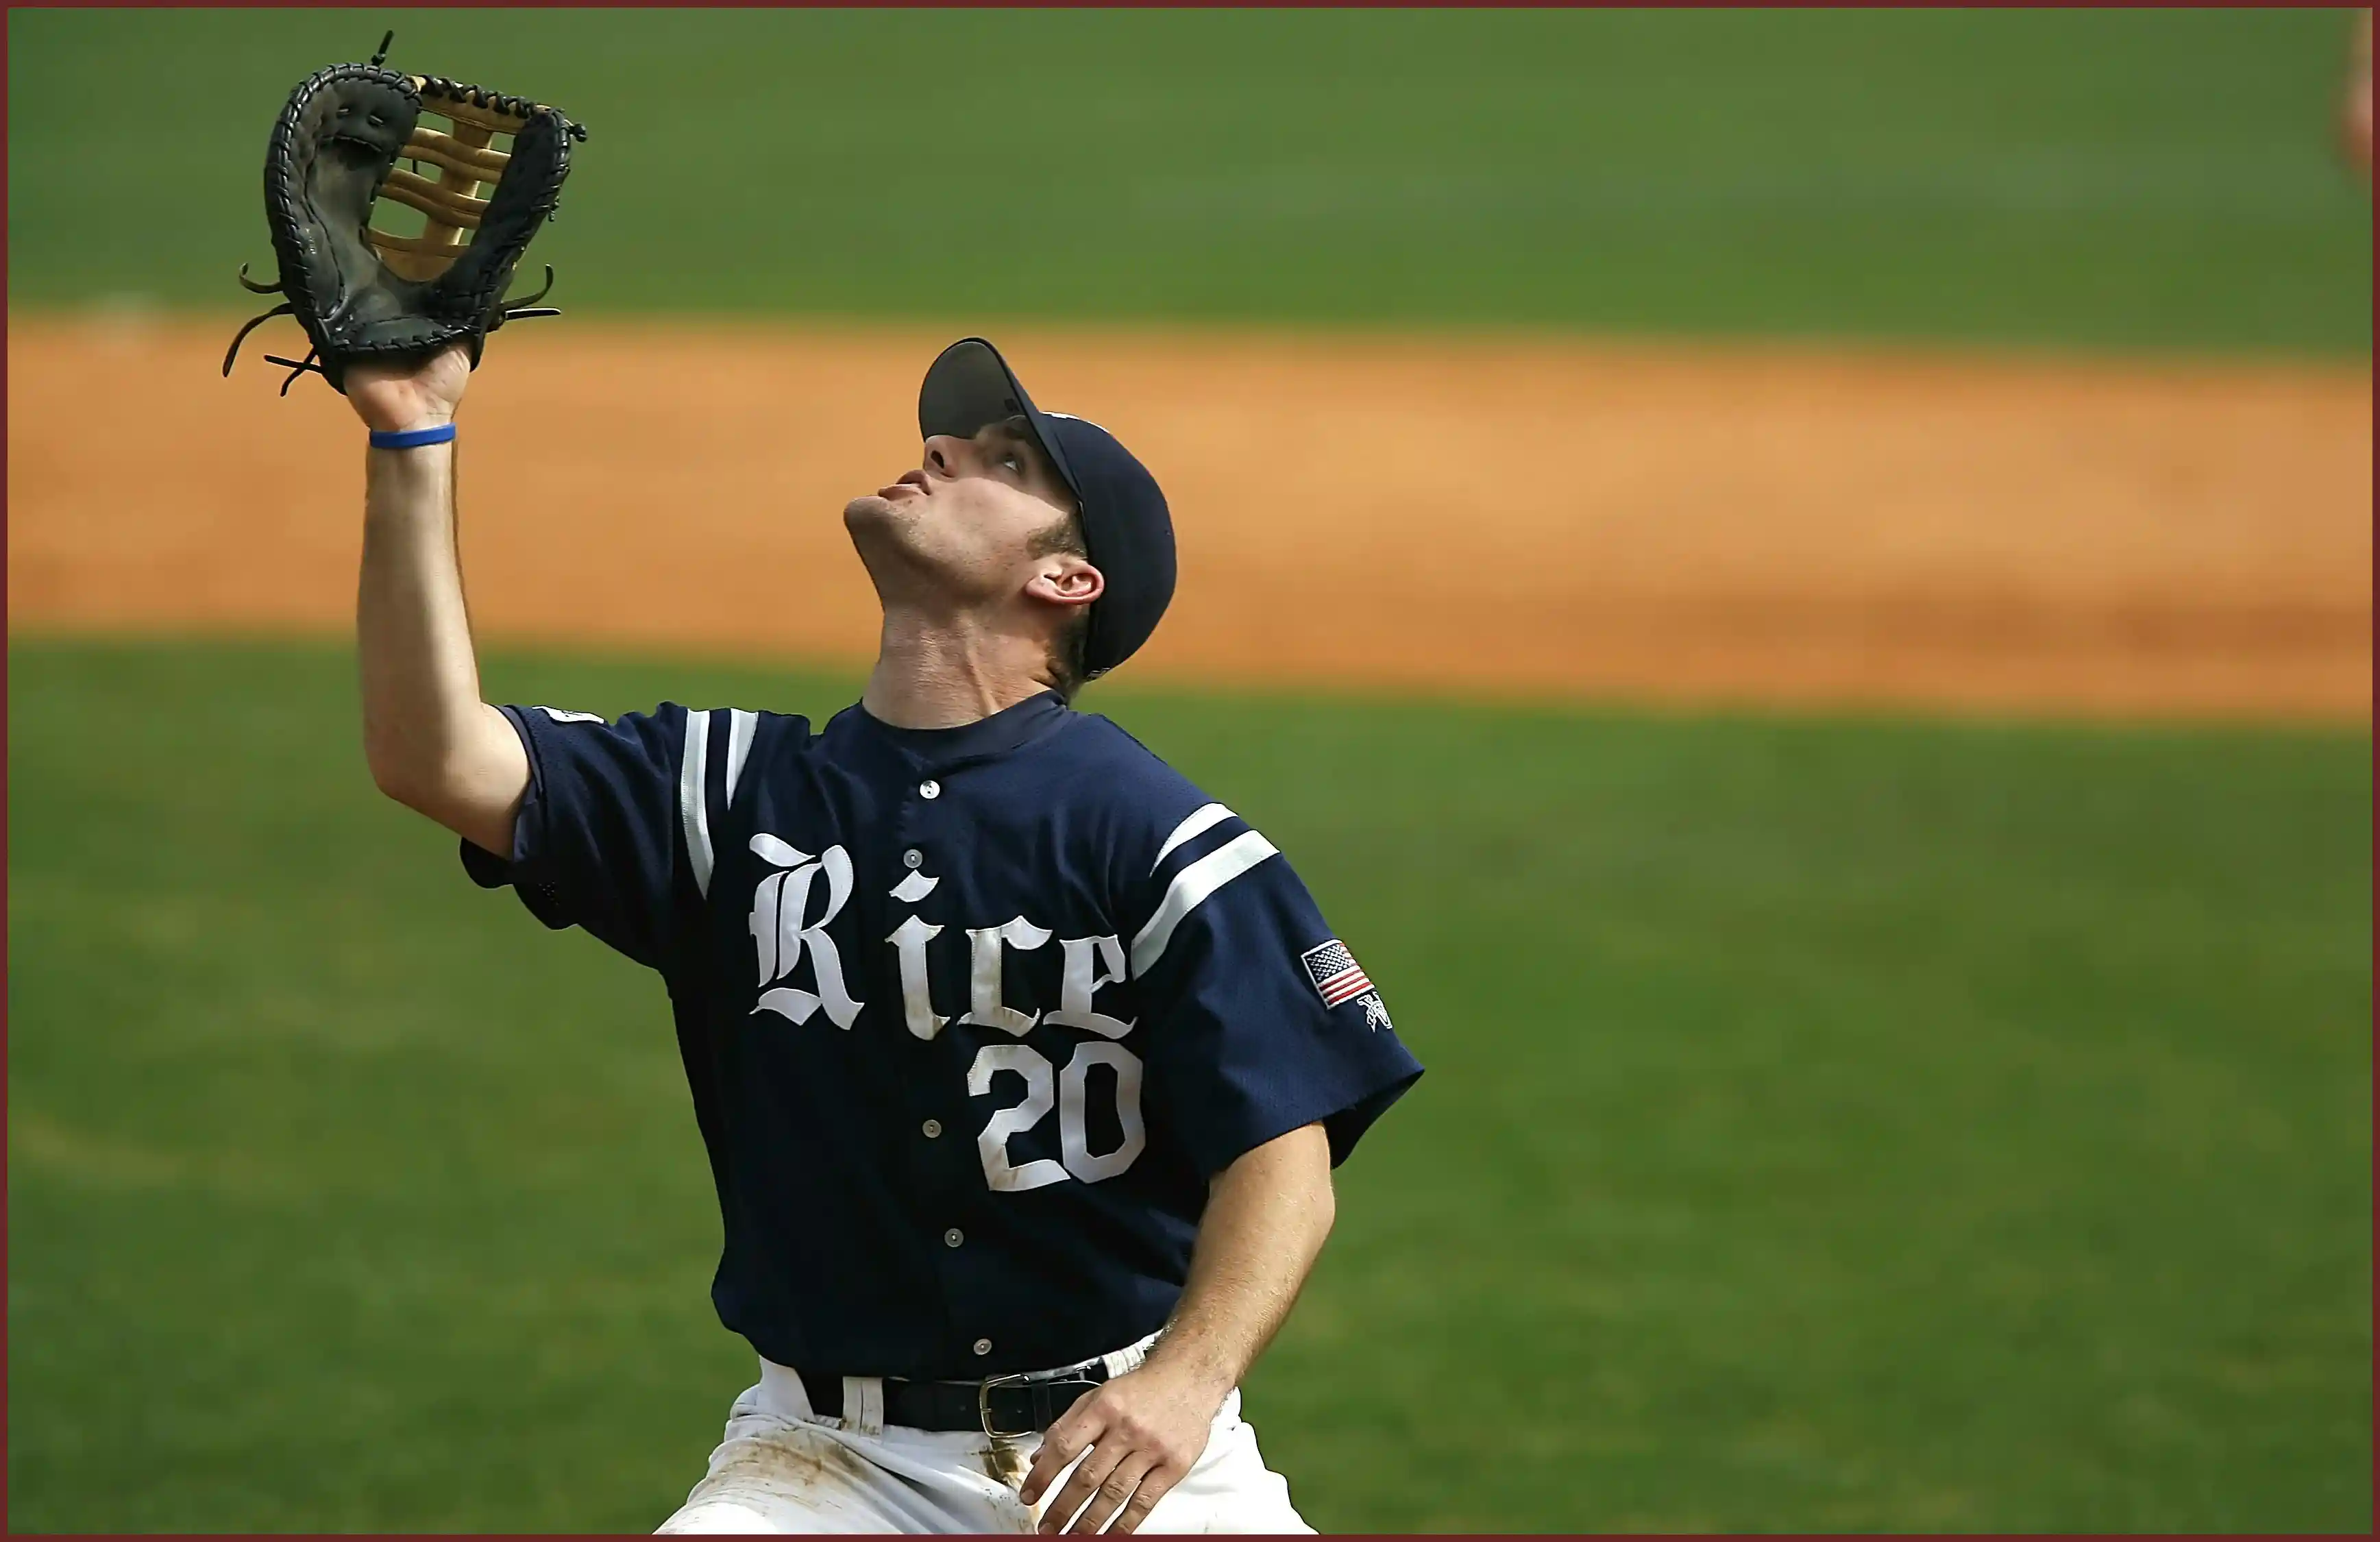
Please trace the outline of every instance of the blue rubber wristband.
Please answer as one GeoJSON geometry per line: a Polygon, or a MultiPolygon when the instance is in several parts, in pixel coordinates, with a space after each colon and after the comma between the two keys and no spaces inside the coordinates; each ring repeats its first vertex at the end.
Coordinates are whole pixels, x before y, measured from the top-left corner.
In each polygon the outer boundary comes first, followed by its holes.
{"type": "Polygon", "coordinates": [[[373,431],[369,434],[370,446],[377,449],[406,449],[452,442],[455,437],[455,426],[451,422],[418,430],[388,431],[373,431]]]}

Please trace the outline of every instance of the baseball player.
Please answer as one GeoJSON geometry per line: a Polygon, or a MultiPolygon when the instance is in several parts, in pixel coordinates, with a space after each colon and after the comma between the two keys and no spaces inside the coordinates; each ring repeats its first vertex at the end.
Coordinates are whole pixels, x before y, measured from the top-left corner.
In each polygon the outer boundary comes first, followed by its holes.
{"type": "Polygon", "coordinates": [[[1071,697],[1142,645],[1170,602],[1175,570],[1170,514],[1151,474],[1103,428],[1037,407],[991,344],[971,337],[936,358],[920,390],[921,464],[844,508],[844,523],[882,602],[881,649],[859,702],[818,726],[796,715],[669,705],[612,722],[580,710],[482,703],[455,557],[454,418],[471,370],[460,347],[410,367],[353,363],[344,388],[371,433],[358,624],[366,751],[382,790],[462,835],[464,866],[482,887],[508,885],[546,926],[577,926],[662,976],[724,1222],[713,1303],[761,1358],[704,1476],[662,1531],[1307,1531],[1240,1416],[1239,1381],[1284,1318],[1332,1222],[1331,1169],[1419,1073],[1372,983],[1266,835],[1071,697]]]}

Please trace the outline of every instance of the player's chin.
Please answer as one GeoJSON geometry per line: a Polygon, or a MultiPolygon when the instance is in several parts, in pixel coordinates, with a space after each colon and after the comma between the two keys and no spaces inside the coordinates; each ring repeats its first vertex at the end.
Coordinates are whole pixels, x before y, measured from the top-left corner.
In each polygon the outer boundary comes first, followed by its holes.
{"type": "Polygon", "coordinates": [[[868,531],[895,528],[904,522],[905,516],[894,501],[877,493],[868,493],[853,498],[844,505],[844,517],[847,529],[856,537],[868,531]]]}
{"type": "Polygon", "coordinates": [[[920,565],[921,531],[917,512],[904,505],[913,501],[889,499],[874,493],[853,498],[844,510],[844,524],[855,549],[873,574],[881,565],[888,570],[912,568],[920,565]]]}

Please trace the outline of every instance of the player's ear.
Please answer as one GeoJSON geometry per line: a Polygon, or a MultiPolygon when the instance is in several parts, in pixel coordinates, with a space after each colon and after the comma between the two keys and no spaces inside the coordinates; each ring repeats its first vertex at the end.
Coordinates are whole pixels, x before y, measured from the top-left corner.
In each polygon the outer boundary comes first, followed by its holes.
{"type": "Polygon", "coordinates": [[[1025,587],[1025,594],[1038,601],[1067,607],[1087,605],[1096,601],[1104,593],[1105,580],[1099,570],[1081,556],[1060,552],[1046,560],[1025,587]]]}

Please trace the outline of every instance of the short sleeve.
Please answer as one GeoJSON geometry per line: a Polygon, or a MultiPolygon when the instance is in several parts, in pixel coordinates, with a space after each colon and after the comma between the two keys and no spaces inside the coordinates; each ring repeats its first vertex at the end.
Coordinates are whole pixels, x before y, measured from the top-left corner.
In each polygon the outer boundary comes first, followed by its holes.
{"type": "Polygon", "coordinates": [[[1249,1149],[1311,1123],[1324,1123],[1334,1165],[1343,1160],[1368,1126],[1418,1078],[1423,1068],[1397,1037],[1381,995],[1329,928],[1304,883],[1269,840],[1211,804],[1195,837],[1169,846],[1152,877],[1153,904],[1131,947],[1131,966],[1150,1026],[1145,1091],[1202,1173],[1211,1176],[1249,1149]]]}
{"type": "Polygon", "coordinates": [[[464,841],[461,853],[466,871],[482,887],[514,886],[526,907],[550,928],[577,926],[639,964],[664,969],[675,947],[677,884],[684,863],[680,785],[687,725],[705,717],[667,703],[650,715],[633,712],[610,722],[597,715],[542,707],[502,707],[524,743],[531,768],[531,783],[518,816],[509,861],[464,841]]]}

